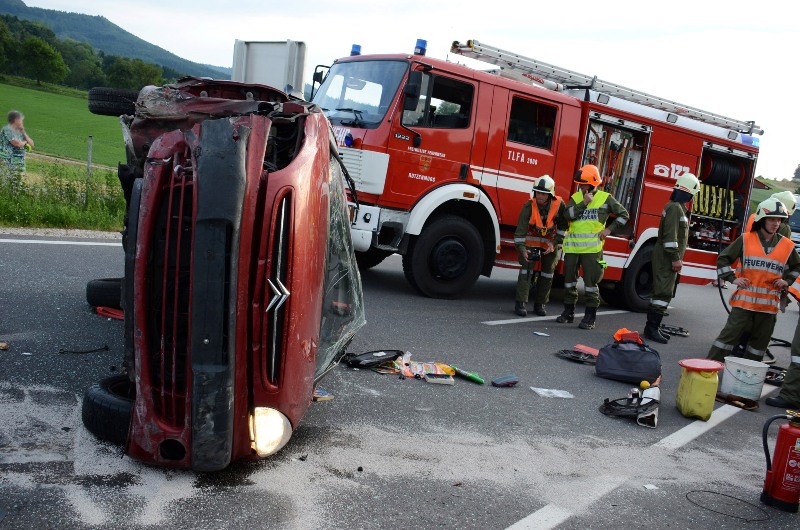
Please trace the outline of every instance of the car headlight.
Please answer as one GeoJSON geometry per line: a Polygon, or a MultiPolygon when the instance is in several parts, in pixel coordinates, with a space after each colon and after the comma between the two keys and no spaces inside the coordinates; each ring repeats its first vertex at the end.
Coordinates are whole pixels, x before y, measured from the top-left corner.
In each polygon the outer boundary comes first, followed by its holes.
{"type": "Polygon", "coordinates": [[[292,432],[292,427],[287,417],[277,410],[266,407],[256,407],[251,416],[250,421],[252,444],[254,449],[260,458],[272,455],[282,448],[290,439],[292,432]]]}

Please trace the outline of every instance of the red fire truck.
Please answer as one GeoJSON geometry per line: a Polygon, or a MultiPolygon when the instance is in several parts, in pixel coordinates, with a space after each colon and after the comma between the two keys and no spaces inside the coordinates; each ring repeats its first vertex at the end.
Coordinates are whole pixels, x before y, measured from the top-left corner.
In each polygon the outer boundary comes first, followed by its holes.
{"type": "Polygon", "coordinates": [[[716,253],[740,233],[753,183],[761,131],[754,123],[736,120],[669,101],[470,40],[465,45],[454,41],[451,52],[494,64],[499,70],[483,71],[425,56],[425,41],[418,41],[414,54],[384,55],[353,55],[335,61],[317,89],[312,99],[330,118],[348,171],[355,180],[360,205],[350,227],[361,268],[374,266],[393,253],[402,253],[405,276],[424,296],[454,298],[469,290],[480,275],[490,276],[493,267],[519,267],[512,237],[521,207],[529,197],[534,179],[546,174],[555,178],[557,194],[567,199],[575,190],[573,175],[582,164],[597,164],[603,178],[602,188],[613,194],[632,214],[625,233],[607,239],[603,256],[608,265],[600,292],[607,302],[637,310],[645,310],[652,287],[650,259],[661,213],[679,174],[693,172],[700,178],[702,190],[695,201],[690,222],[690,239],[681,278],[684,283],[707,283],[716,277],[716,253]]]}

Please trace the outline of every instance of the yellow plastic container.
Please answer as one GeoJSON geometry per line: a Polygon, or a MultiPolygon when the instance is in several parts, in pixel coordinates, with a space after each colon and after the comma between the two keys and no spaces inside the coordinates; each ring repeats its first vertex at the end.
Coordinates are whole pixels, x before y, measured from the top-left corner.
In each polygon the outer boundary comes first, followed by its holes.
{"type": "Polygon", "coordinates": [[[725,367],[722,363],[707,359],[683,359],[678,362],[682,369],[682,373],[679,383],[676,402],[678,410],[686,417],[695,418],[706,421],[710,418],[713,411],[719,381],[717,373],[725,367]]]}

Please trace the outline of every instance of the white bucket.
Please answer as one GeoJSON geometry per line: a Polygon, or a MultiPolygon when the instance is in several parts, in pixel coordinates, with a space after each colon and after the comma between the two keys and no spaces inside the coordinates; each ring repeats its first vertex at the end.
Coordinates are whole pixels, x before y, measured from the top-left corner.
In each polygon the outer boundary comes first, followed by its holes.
{"type": "Polygon", "coordinates": [[[763,385],[768,368],[764,363],[738,357],[726,356],[725,361],[724,373],[719,391],[723,393],[730,394],[758,401],[760,398],[763,385]]]}

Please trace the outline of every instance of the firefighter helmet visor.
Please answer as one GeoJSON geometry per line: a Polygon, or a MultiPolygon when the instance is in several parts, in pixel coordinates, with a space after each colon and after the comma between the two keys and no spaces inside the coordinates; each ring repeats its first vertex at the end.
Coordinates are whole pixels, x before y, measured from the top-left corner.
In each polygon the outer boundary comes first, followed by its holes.
{"type": "Polygon", "coordinates": [[[757,222],[762,219],[770,217],[775,218],[788,218],[788,213],[786,208],[782,202],[774,198],[770,197],[759,204],[756,210],[754,221],[757,222]]]}

